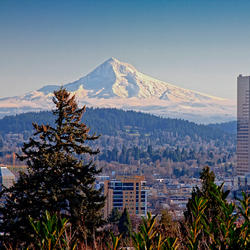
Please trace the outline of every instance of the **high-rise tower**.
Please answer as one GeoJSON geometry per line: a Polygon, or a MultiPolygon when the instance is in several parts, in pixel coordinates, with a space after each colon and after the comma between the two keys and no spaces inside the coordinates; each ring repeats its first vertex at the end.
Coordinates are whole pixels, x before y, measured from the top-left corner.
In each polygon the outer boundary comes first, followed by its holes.
{"type": "Polygon", "coordinates": [[[244,176],[250,172],[250,104],[249,100],[250,86],[250,76],[245,76],[239,75],[237,79],[237,176],[244,176]]]}

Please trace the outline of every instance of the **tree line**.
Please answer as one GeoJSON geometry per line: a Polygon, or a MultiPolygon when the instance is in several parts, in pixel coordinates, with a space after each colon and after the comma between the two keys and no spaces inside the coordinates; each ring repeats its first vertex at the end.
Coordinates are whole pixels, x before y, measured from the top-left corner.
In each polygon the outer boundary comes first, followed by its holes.
{"type": "MultiPolygon", "coordinates": [[[[120,131],[130,130],[131,134],[135,131],[142,135],[149,133],[158,133],[161,131],[168,132],[175,136],[183,137],[188,136],[193,139],[199,137],[205,140],[214,140],[216,139],[223,140],[227,137],[230,137],[234,132],[233,127],[231,130],[231,122],[218,125],[200,125],[184,120],[178,119],[164,118],[144,113],[132,111],[126,111],[108,108],[87,108],[84,116],[82,120],[84,122],[94,131],[100,134],[111,135],[118,135],[120,131]]],[[[29,130],[31,134],[33,129],[32,125],[32,121],[39,124],[44,123],[54,125],[53,114],[49,111],[43,111],[39,112],[30,112],[13,116],[7,116],[1,119],[0,120],[0,134],[13,133],[23,133],[29,130]]]]}

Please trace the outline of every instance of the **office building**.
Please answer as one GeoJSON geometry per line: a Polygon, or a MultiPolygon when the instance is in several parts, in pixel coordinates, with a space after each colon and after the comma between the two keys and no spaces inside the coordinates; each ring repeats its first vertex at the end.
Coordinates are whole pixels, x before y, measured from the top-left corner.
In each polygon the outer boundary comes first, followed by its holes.
{"type": "Polygon", "coordinates": [[[7,188],[11,187],[14,183],[15,179],[15,175],[6,167],[0,166],[0,191],[1,191],[3,186],[7,188]]]}
{"type": "MultiPolygon", "coordinates": [[[[3,186],[7,188],[11,187],[14,184],[15,180],[15,176],[7,167],[1,166],[0,167],[0,191],[2,190],[3,186]]],[[[0,206],[4,204],[5,200],[5,198],[3,197],[1,197],[0,202],[0,206]]]]}
{"type": "Polygon", "coordinates": [[[130,215],[135,216],[135,215],[142,216],[146,216],[147,210],[147,191],[145,185],[145,180],[144,176],[120,176],[113,180],[105,180],[104,185],[104,194],[106,197],[106,201],[104,209],[104,216],[106,219],[111,212],[113,208],[117,208],[121,213],[126,207],[130,215]]]}
{"type": "Polygon", "coordinates": [[[250,104],[249,100],[250,86],[250,76],[245,76],[239,75],[237,79],[237,166],[236,170],[238,176],[244,176],[250,173],[250,104]]]}

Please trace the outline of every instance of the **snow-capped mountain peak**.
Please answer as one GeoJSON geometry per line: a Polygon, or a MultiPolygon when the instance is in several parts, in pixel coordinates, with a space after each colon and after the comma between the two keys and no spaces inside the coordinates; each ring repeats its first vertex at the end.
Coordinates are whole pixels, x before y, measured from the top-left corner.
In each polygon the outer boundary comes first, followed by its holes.
{"type": "MultiPolygon", "coordinates": [[[[206,121],[224,121],[234,119],[235,115],[235,105],[227,100],[220,98],[211,96],[194,91],[178,87],[172,84],[156,79],[138,71],[135,67],[127,63],[122,62],[115,58],[111,57],[88,74],[73,82],[64,85],[65,88],[77,96],[79,103],[90,106],[107,107],[114,107],[149,112],[158,115],[164,116],[177,117],[201,122],[206,121]]],[[[51,108],[51,99],[53,95],[53,91],[61,87],[56,85],[48,85],[38,90],[30,92],[23,96],[10,98],[0,99],[0,117],[2,111],[2,117],[4,112],[9,113],[8,108],[11,108],[15,113],[32,110],[47,109],[51,108]]]]}
{"type": "Polygon", "coordinates": [[[117,58],[112,57],[100,65],[95,69],[87,75],[83,77],[76,81],[64,86],[70,91],[77,91],[81,85],[88,93],[88,97],[105,98],[118,97],[125,98],[134,96],[134,97],[138,95],[139,88],[136,80],[138,71],[131,65],[126,63],[120,62],[117,58]]]}

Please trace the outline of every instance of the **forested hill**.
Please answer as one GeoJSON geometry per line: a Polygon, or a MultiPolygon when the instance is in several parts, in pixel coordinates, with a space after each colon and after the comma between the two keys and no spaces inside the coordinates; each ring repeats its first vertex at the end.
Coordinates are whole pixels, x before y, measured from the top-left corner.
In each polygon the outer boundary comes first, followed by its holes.
{"type": "MultiPolygon", "coordinates": [[[[102,108],[87,108],[83,118],[84,122],[91,128],[91,132],[95,132],[98,134],[117,136],[121,131],[128,131],[135,134],[137,133],[142,134],[162,131],[171,133],[174,136],[188,136],[192,138],[199,137],[205,140],[215,140],[233,136],[235,135],[230,134],[230,129],[226,130],[228,124],[226,123],[222,125],[217,124],[215,125],[199,125],[185,120],[165,118],[161,118],[153,115],[131,111],[124,111],[116,109],[102,108]]],[[[44,111],[37,113],[33,112],[21,114],[14,116],[7,116],[0,120],[0,134],[13,133],[21,133],[32,130],[32,122],[40,124],[54,124],[54,118],[51,112],[44,111]]]]}
{"type": "Polygon", "coordinates": [[[209,125],[210,127],[221,130],[230,134],[236,134],[237,132],[237,121],[233,121],[224,123],[211,124],[209,125]]]}

